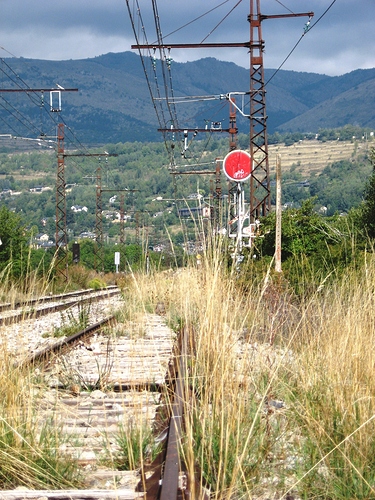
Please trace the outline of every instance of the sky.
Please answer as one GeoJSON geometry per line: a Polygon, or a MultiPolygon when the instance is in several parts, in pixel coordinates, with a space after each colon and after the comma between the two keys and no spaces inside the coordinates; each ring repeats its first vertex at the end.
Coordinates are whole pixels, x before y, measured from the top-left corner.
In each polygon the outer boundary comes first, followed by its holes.
{"type": "MultiPolygon", "coordinates": [[[[299,17],[279,19],[267,19],[262,22],[262,37],[265,42],[264,63],[265,68],[279,68],[324,74],[332,76],[345,74],[356,69],[375,68],[375,0],[261,0],[261,13],[266,15],[314,12],[309,30],[283,65],[285,59],[301,37],[309,17],[299,17]]],[[[135,41],[126,0],[0,0],[0,58],[13,56],[26,58],[51,60],[84,59],[108,53],[130,51],[135,41]]],[[[248,17],[251,0],[160,0],[156,4],[160,26],[165,43],[201,43],[205,38],[207,42],[248,42],[250,37],[248,17]]],[[[209,57],[233,62],[240,66],[249,68],[249,55],[245,48],[232,49],[172,49],[171,56],[174,61],[183,62],[209,57]]],[[[144,31],[140,33],[140,42],[144,43],[144,34],[149,44],[156,41],[153,4],[151,0],[129,0],[130,10],[135,13],[136,30],[143,25],[144,31]]]]}

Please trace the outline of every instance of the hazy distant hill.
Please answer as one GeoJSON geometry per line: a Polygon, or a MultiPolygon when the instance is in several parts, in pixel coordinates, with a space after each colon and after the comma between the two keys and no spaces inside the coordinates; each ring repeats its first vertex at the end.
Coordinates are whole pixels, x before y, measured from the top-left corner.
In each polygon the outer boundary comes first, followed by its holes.
{"type": "Polygon", "coordinates": [[[314,130],[321,128],[334,128],[349,124],[373,128],[375,127],[375,78],[372,78],[332,97],[319,103],[311,109],[287,122],[280,125],[279,130],[284,131],[303,131],[310,130],[313,123],[314,130]]]}
{"type": "MultiPolygon", "coordinates": [[[[83,143],[99,143],[160,140],[159,126],[139,56],[131,52],[108,54],[85,60],[51,61],[8,58],[1,63],[2,75],[1,87],[5,88],[55,86],[56,82],[66,88],[79,87],[79,93],[64,93],[62,118],[83,143]]],[[[265,70],[265,81],[271,80],[267,85],[267,108],[269,132],[279,131],[317,131],[320,127],[331,128],[352,124],[375,128],[375,69],[356,71],[337,77],[302,72],[265,70]]],[[[230,91],[247,91],[249,87],[249,71],[232,63],[219,61],[213,58],[206,58],[198,61],[185,63],[172,63],[173,90],[175,96],[199,96],[224,94],[230,91]]],[[[40,95],[0,94],[0,134],[11,134],[35,137],[41,129],[45,134],[52,133],[54,126],[47,111],[48,96],[43,110],[39,100],[40,95]]],[[[180,104],[176,106],[181,127],[202,127],[206,121],[216,120],[222,121],[224,128],[228,123],[228,110],[223,101],[208,101],[180,104]]],[[[237,117],[240,131],[248,132],[248,119],[237,117]]],[[[57,122],[61,117],[53,116],[57,122]]]]}

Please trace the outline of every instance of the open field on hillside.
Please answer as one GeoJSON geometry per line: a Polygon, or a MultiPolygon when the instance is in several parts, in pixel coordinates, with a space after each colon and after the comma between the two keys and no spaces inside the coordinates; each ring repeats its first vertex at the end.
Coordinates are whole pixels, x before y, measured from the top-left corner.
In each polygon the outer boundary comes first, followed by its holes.
{"type": "MultiPolygon", "coordinates": [[[[275,170],[276,155],[280,153],[283,168],[288,170],[294,165],[302,167],[303,171],[307,174],[313,171],[319,172],[328,164],[333,162],[350,158],[356,154],[361,153],[371,147],[375,143],[372,141],[330,141],[324,142],[316,140],[303,140],[288,146],[282,143],[269,145],[269,155],[271,172],[275,170]]],[[[27,176],[21,169],[18,168],[12,172],[12,176],[18,179],[34,178],[49,176],[49,172],[36,172],[27,176]]],[[[0,172],[0,178],[9,174],[0,172]]],[[[23,150],[17,153],[28,152],[23,150]]],[[[46,154],[45,150],[42,154],[46,154]]],[[[11,157],[14,153],[9,155],[11,157]]]]}
{"type": "Polygon", "coordinates": [[[329,164],[337,161],[349,159],[358,153],[362,153],[366,148],[370,147],[368,143],[362,142],[361,143],[348,141],[331,141],[323,142],[315,140],[304,140],[287,147],[283,144],[269,145],[269,162],[271,174],[275,172],[276,156],[278,153],[281,157],[281,163],[283,171],[289,171],[292,166],[296,166],[303,176],[310,176],[313,171],[318,174],[329,164]]]}
{"type": "MultiPolygon", "coordinates": [[[[22,181],[37,180],[41,181],[45,178],[51,175],[51,173],[49,172],[35,172],[26,174],[20,170],[15,170],[15,171],[11,173],[12,177],[17,181],[22,181]]],[[[8,177],[10,175],[7,173],[0,173],[0,179],[4,179],[8,177]]]]}

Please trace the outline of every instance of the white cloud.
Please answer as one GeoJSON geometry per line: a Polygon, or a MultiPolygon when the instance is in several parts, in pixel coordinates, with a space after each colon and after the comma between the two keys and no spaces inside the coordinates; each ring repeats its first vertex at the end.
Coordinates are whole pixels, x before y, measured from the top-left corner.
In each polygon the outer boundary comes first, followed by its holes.
{"type": "MultiPolygon", "coordinates": [[[[55,60],[82,59],[92,57],[110,52],[123,52],[130,49],[132,40],[118,35],[114,35],[94,34],[90,28],[85,28],[81,30],[69,29],[64,31],[64,33],[57,36],[52,36],[45,34],[42,38],[37,31],[33,31],[28,34],[28,44],[24,45],[24,38],[17,32],[12,33],[9,37],[6,49],[13,54],[20,57],[36,59],[55,60]],[[10,45],[12,50],[7,49],[10,45]]],[[[1,57],[10,56],[0,52],[1,57]]]]}

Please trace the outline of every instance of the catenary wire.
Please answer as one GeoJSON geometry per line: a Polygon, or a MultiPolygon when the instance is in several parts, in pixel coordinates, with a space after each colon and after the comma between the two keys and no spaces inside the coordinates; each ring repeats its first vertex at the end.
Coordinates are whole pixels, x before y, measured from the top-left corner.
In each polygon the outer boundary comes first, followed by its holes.
{"type": "MultiPolygon", "coordinates": [[[[159,125],[162,127],[166,121],[164,115],[164,113],[161,102],[158,107],[156,104],[158,102],[154,99],[152,86],[147,70],[145,62],[144,56],[141,50],[139,49],[139,53],[148,88],[159,125]]],[[[129,16],[131,23],[133,32],[137,45],[140,45],[139,40],[138,31],[136,28],[134,20],[134,15],[131,8],[129,0],[126,0],[128,11],[129,16]]],[[[138,19],[141,23],[141,27],[143,34],[147,41],[144,24],[142,20],[141,13],[139,5],[137,0],[136,4],[137,6],[137,11],[138,19]]],[[[154,70],[154,79],[157,86],[157,75],[155,65],[152,65],[154,70]]],[[[163,135],[164,141],[167,151],[169,151],[165,135],[163,135]]],[[[157,88],[158,97],[161,97],[160,92],[158,86],[157,88]]],[[[148,51],[149,56],[152,61],[152,56],[150,51],[148,51]]]]}
{"type": "Polygon", "coordinates": [[[327,13],[337,0],[333,0],[331,3],[319,18],[310,26],[303,32],[299,39],[289,53],[282,62],[279,66],[267,81],[265,84],[265,86],[269,84],[270,82],[276,75],[290,57],[297,47],[302,40],[305,35],[314,28],[327,13]]]}
{"type": "Polygon", "coordinates": [[[215,10],[219,8],[223,5],[229,2],[231,0],[226,0],[209,10],[197,17],[187,23],[176,29],[166,35],[164,35],[164,39],[181,30],[199,20],[215,10]]]}
{"type": "Polygon", "coordinates": [[[294,12],[286,6],[279,0],[274,0],[278,3],[288,11],[293,14],[294,14],[294,12]]]}
{"type": "Polygon", "coordinates": [[[16,136],[19,135],[17,131],[14,129],[12,125],[7,122],[4,118],[0,116],[1,121],[11,130],[13,131],[16,136]]]}
{"type": "MultiPolygon", "coordinates": [[[[13,76],[6,72],[2,69],[3,74],[13,83],[19,88],[26,91],[25,92],[34,104],[42,107],[56,128],[59,123],[63,123],[66,130],[69,132],[70,136],[65,135],[64,140],[66,142],[72,147],[72,146],[80,152],[85,154],[90,155],[89,151],[78,138],[73,130],[66,122],[60,112],[51,114],[42,105],[43,100],[32,98],[32,95],[39,95],[34,91],[32,90],[25,80],[22,79],[13,69],[9,64],[2,60],[10,72],[13,76]],[[18,83],[17,78],[22,82],[23,86],[18,83]],[[58,119],[54,116],[58,114],[58,119]]],[[[24,127],[28,129],[30,133],[38,135],[38,142],[47,144],[47,142],[41,133],[41,129],[32,122],[3,97],[0,96],[1,100],[14,110],[14,113],[0,102],[0,106],[12,116],[17,121],[24,127]]],[[[24,134],[21,134],[3,118],[0,119],[14,132],[16,137],[20,137],[24,134]]],[[[79,167],[75,159],[71,159],[73,164],[78,168],[79,167]]],[[[100,158],[96,158],[96,161],[100,161],[100,158]]],[[[48,141],[48,145],[50,148],[50,141],[48,141]]]]}
{"type": "Polygon", "coordinates": [[[162,32],[160,24],[160,19],[156,0],[152,0],[154,16],[155,25],[158,41],[160,48],[160,52],[162,64],[162,71],[166,101],[167,106],[171,122],[173,124],[174,128],[178,128],[176,109],[174,105],[169,102],[169,94],[173,99],[173,89],[171,73],[170,69],[171,63],[169,56],[168,57],[169,61],[168,62],[164,47],[162,47],[163,43],[162,32]],[[169,77],[169,84],[167,78],[165,71],[165,67],[166,65],[169,77]]]}
{"type": "MultiPolygon", "coordinates": [[[[45,111],[47,115],[56,128],[59,122],[63,122],[65,126],[71,135],[71,141],[72,145],[85,152],[88,152],[88,150],[82,143],[78,138],[72,129],[67,124],[61,115],[62,114],[58,112],[59,120],[56,120],[53,114],[47,111],[47,109],[42,105],[43,103],[39,96],[37,92],[33,91],[24,79],[19,76],[7,62],[1,59],[2,65],[0,68],[4,75],[17,86],[19,89],[24,90],[27,95],[30,99],[32,103],[38,106],[45,111]],[[9,72],[14,76],[10,76],[9,73],[5,72],[3,67],[4,65],[8,68],[9,72]],[[18,80],[23,84],[20,85],[17,80],[18,80]],[[37,96],[36,98],[33,96],[37,96]]],[[[11,56],[16,58],[16,56],[8,51],[4,47],[0,47],[2,49],[11,55],[11,56]]],[[[33,123],[32,125],[37,131],[39,127],[36,127],[33,123]]],[[[24,117],[25,121],[29,121],[28,118],[24,117]]],[[[42,137],[38,138],[43,141],[42,137]]],[[[17,113],[21,114],[18,110],[17,113]]]]}
{"type": "Polygon", "coordinates": [[[24,115],[20,112],[8,101],[2,96],[0,96],[0,98],[2,102],[0,102],[0,106],[11,115],[14,119],[20,123],[31,132],[36,133],[34,132],[39,132],[39,129],[24,115]],[[8,108],[2,103],[6,103],[6,105],[10,108],[8,108]]]}
{"type": "Polygon", "coordinates": [[[243,0],[238,0],[238,1],[235,6],[233,6],[231,10],[226,14],[206,36],[201,42],[203,45],[203,43],[224,21],[238,6],[242,1],[243,0]]]}
{"type": "Polygon", "coordinates": [[[40,100],[38,95],[37,92],[33,91],[27,84],[11,67],[2,57],[1,61],[1,65],[0,69],[4,75],[20,89],[23,90],[27,91],[28,96],[34,104],[40,104],[40,100]],[[4,69],[5,65],[8,69],[14,76],[10,76],[4,69]],[[20,85],[17,80],[19,80],[24,86],[20,85]],[[38,96],[35,99],[34,96],[38,96]]]}

